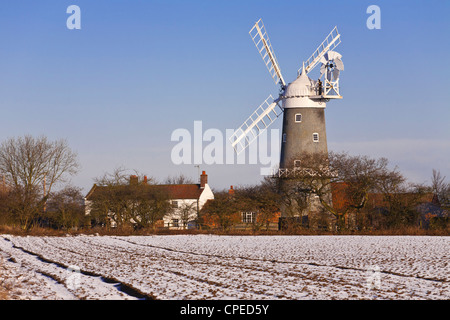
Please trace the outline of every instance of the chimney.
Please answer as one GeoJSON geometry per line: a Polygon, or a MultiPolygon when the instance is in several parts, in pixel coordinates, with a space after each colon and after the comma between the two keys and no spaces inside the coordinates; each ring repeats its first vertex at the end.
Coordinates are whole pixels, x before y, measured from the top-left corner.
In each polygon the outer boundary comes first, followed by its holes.
{"type": "Polygon", "coordinates": [[[147,184],[148,183],[148,179],[147,176],[144,176],[144,179],[143,184],[147,184]]]}
{"type": "Polygon", "coordinates": [[[228,194],[231,196],[233,196],[235,191],[234,190],[232,185],[231,184],[229,191],[228,189],[228,194]]]}
{"type": "Polygon", "coordinates": [[[206,171],[202,171],[202,173],[200,177],[200,188],[204,188],[207,183],[208,183],[207,178],[208,177],[205,172],[206,171]]]}
{"type": "Polygon", "coordinates": [[[137,185],[138,183],[138,177],[135,175],[131,175],[130,178],[130,185],[137,185]]]}

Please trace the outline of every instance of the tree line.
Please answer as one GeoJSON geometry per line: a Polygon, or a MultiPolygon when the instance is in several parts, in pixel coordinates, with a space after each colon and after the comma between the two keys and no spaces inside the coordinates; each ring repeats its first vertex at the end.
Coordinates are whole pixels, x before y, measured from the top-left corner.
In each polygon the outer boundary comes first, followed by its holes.
{"type": "MultiPolygon", "coordinates": [[[[119,168],[94,179],[96,185],[103,187],[97,198],[90,205],[90,216],[86,216],[84,196],[81,188],[71,185],[70,178],[79,172],[80,166],[77,155],[69,146],[66,140],[51,141],[45,136],[35,137],[28,135],[22,137],[6,139],[0,146],[0,225],[7,225],[27,231],[34,227],[48,228],[66,230],[77,228],[87,228],[93,226],[110,226],[113,219],[119,227],[132,224],[136,228],[143,228],[154,227],[156,222],[172,210],[167,194],[156,188],[150,192],[140,187],[129,184],[129,177],[125,169],[119,168]]],[[[183,175],[167,177],[163,184],[194,183],[183,175]]],[[[153,186],[159,184],[154,178],[148,177],[148,186],[153,186]]],[[[181,212],[188,210],[182,207],[181,212]]]]}
{"type": "MultiPolygon", "coordinates": [[[[181,216],[181,223],[184,227],[192,213],[198,214],[198,224],[203,227],[214,226],[223,230],[229,230],[242,221],[241,213],[256,213],[250,227],[254,230],[265,229],[281,210],[287,218],[306,216],[312,210],[317,212],[309,217],[309,225],[324,226],[332,224],[337,231],[352,228],[359,230],[397,228],[417,225],[421,213],[419,208],[425,196],[431,194],[436,196],[442,208],[448,210],[450,202],[450,185],[438,170],[433,170],[430,185],[411,184],[397,167],[392,168],[386,158],[375,159],[367,156],[354,156],[344,152],[338,153],[331,152],[325,155],[299,155],[293,163],[292,167],[286,168],[254,185],[237,187],[232,192],[214,190],[215,200],[207,202],[201,211],[191,206],[180,207],[178,211],[181,216]]],[[[173,212],[168,193],[163,189],[150,187],[159,184],[154,178],[148,178],[145,189],[138,185],[130,185],[129,177],[124,169],[118,169],[95,179],[95,184],[104,188],[89,205],[90,215],[85,214],[84,196],[81,189],[70,184],[70,178],[79,172],[80,166],[77,156],[65,140],[51,141],[44,136],[38,137],[29,136],[10,138],[0,144],[0,224],[13,226],[28,230],[36,226],[67,230],[73,228],[84,228],[92,226],[111,226],[111,217],[119,227],[129,225],[139,229],[146,228],[154,229],[162,217],[173,212]]],[[[168,177],[162,184],[194,183],[183,175],[176,177],[168,177]]],[[[441,227],[448,227],[448,215],[435,220],[435,213],[430,212],[428,217],[431,222],[439,221],[441,227]]],[[[305,227],[300,220],[299,227],[305,227]]]]}
{"type": "Polygon", "coordinates": [[[327,154],[314,154],[298,155],[291,167],[280,169],[276,175],[264,178],[260,185],[239,187],[232,196],[228,192],[215,193],[216,199],[203,208],[200,218],[206,221],[213,219],[224,230],[228,230],[240,222],[236,212],[257,212],[260,218],[253,221],[254,229],[259,230],[273,217],[274,210],[283,211],[282,221],[285,221],[287,228],[310,228],[332,230],[366,230],[395,229],[420,226],[425,227],[448,228],[449,224],[448,210],[450,209],[450,186],[438,170],[433,170],[431,185],[410,183],[397,167],[392,168],[386,158],[375,159],[367,156],[352,156],[345,152],[331,152],[327,154]],[[432,208],[423,207],[428,203],[432,208]]]}

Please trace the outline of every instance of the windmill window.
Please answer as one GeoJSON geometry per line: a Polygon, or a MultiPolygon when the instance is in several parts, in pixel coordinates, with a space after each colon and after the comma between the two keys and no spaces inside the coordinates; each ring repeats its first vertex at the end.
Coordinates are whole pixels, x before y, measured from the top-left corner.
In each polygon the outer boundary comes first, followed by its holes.
{"type": "Polygon", "coordinates": [[[313,133],[313,142],[319,142],[319,134],[317,133],[313,133]]]}
{"type": "Polygon", "coordinates": [[[297,122],[298,123],[302,121],[302,114],[295,114],[295,122],[297,122]]]}
{"type": "Polygon", "coordinates": [[[294,160],[294,167],[300,167],[301,163],[301,161],[299,160],[294,160]]]}
{"type": "Polygon", "coordinates": [[[284,133],[282,137],[282,141],[285,142],[286,142],[286,133],[284,133]]]}

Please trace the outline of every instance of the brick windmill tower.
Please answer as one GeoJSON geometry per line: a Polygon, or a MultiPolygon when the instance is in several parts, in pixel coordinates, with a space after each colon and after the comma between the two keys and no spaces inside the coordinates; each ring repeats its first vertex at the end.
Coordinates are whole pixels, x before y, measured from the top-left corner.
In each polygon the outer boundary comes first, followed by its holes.
{"type": "Polygon", "coordinates": [[[254,43],[276,85],[281,85],[279,97],[275,99],[270,95],[256,110],[234,133],[230,138],[231,143],[238,155],[243,151],[283,113],[283,118],[281,152],[279,169],[277,173],[279,177],[288,179],[297,167],[302,167],[298,157],[304,154],[328,154],[325,120],[325,113],[326,103],[333,99],[342,99],[339,90],[339,76],[344,67],[341,55],[333,50],[339,45],[341,36],[335,27],[297,72],[297,78],[289,84],[285,82],[263,23],[260,18],[249,32],[254,43]],[[307,75],[320,63],[320,75],[316,81],[312,79],[307,75]]]}

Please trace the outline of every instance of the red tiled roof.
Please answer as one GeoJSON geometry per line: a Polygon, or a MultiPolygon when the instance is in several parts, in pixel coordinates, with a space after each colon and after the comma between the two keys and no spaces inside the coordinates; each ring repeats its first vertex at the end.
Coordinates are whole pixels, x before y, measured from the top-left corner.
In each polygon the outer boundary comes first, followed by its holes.
{"type": "Polygon", "coordinates": [[[180,185],[159,185],[159,187],[166,189],[171,199],[198,199],[203,191],[205,189],[201,189],[199,184],[184,184],[180,185]]]}
{"type": "MultiPolygon", "coordinates": [[[[143,190],[148,190],[149,194],[156,189],[161,192],[168,194],[169,199],[198,199],[203,191],[199,184],[179,184],[175,185],[142,185],[138,187],[146,188],[143,190]]],[[[100,186],[94,185],[93,187],[86,196],[86,199],[89,200],[94,198],[102,193],[107,194],[108,187],[104,186],[100,186]]],[[[128,185],[118,186],[112,188],[119,189],[124,191],[124,195],[131,191],[128,185]]]]}

